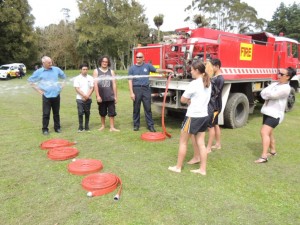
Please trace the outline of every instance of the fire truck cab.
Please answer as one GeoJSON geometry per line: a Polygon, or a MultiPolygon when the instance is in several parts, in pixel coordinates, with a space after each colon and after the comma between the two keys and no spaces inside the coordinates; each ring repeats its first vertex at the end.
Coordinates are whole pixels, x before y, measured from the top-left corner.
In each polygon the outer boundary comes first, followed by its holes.
{"type": "MultiPolygon", "coordinates": [[[[225,80],[222,96],[223,107],[219,117],[219,124],[232,128],[236,128],[244,126],[247,122],[249,113],[253,113],[254,109],[258,102],[261,102],[260,93],[263,88],[278,79],[277,75],[280,68],[294,67],[298,73],[290,82],[292,89],[287,104],[286,111],[291,111],[295,102],[295,91],[299,91],[300,77],[300,44],[295,40],[282,36],[276,36],[270,33],[266,32],[243,34],[238,34],[205,28],[189,29],[188,27],[175,30],[176,34],[165,37],[163,42],[146,46],[134,48],[132,53],[143,52],[146,62],[152,63],[157,68],[172,69],[174,73],[169,85],[165,107],[169,112],[174,111],[185,111],[188,106],[180,104],[180,99],[187,86],[191,80],[190,67],[191,62],[196,59],[205,61],[215,58],[220,58],[222,65],[221,70],[225,80]]],[[[166,88],[167,78],[163,76],[154,76],[150,78],[150,83],[152,95],[152,104],[161,107],[163,103],[163,94],[166,88]]]]}

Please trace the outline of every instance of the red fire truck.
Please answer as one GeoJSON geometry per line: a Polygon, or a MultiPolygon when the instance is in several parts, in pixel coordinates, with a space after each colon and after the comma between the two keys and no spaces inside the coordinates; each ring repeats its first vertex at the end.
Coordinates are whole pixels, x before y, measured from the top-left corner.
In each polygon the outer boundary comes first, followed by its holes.
{"type": "MultiPolygon", "coordinates": [[[[146,62],[152,63],[155,67],[171,69],[175,72],[169,84],[165,107],[167,112],[178,111],[185,111],[187,106],[180,103],[181,96],[191,80],[190,67],[192,60],[196,59],[200,59],[204,61],[215,58],[219,58],[223,64],[221,69],[225,82],[222,94],[223,107],[219,117],[219,123],[230,128],[236,128],[244,126],[247,122],[249,113],[253,113],[255,105],[263,100],[260,97],[260,91],[269,84],[278,79],[277,75],[280,68],[286,68],[290,66],[297,70],[297,74],[290,82],[292,89],[287,104],[286,111],[291,110],[295,102],[295,91],[299,91],[300,77],[300,44],[295,40],[282,36],[276,36],[270,33],[266,32],[243,34],[238,34],[205,28],[190,29],[188,28],[175,29],[175,34],[164,38],[164,42],[138,47],[133,49],[133,54],[139,52],[143,52],[146,62]]],[[[154,76],[150,78],[150,83],[152,95],[152,104],[161,107],[167,82],[167,78],[163,76],[154,76]]]]}

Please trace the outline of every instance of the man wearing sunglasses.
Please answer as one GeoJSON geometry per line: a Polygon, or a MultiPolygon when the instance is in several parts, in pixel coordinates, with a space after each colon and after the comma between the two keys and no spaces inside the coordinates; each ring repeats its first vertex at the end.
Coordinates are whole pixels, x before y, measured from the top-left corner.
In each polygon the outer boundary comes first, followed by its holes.
{"type": "Polygon", "coordinates": [[[261,96],[265,101],[261,111],[263,115],[263,124],[260,133],[261,133],[262,143],[263,150],[260,158],[255,161],[255,163],[264,163],[268,162],[268,156],[273,156],[277,155],[275,147],[275,141],[273,133],[273,129],[280,123],[283,121],[287,99],[290,93],[291,88],[289,82],[296,73],[294,69],[290,67],[286,69],[280,69],[278,76],[278,82],[273,83],[261,91],[261,96]]]}
{"type": "Polygon", "coordinates": [[[151,92],[149,84],[149,76],[150,72],[165,73],[173,73],[173,71],[169,69],[156,69],[153,65],[144,62],[144,57],[143,53],[139,52],[136,55],[136,64],[132,66],[129,70],[128,75],[135,77],[129,79],[129,84],[130,96],[133,101],[133,130],[138,132],[140,125],[140,111],[141,103],[143,103],[145,117],[149,131],[156,132],[154,128],[154,122],[152,118],[151,105],[151,92]]]}

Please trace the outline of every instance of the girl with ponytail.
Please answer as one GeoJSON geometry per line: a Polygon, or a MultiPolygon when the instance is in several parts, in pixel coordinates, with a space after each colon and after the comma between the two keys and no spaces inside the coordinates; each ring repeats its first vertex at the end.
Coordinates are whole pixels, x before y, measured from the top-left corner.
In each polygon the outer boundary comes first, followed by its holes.
{"type": "Polygon", "coordinates": [[[180,173],[182,168],[184,159],[186,154],[188,141],[190,137],[194,136],[197,144],[200,151],[200,168],[195,170],[190,171],[194,173],[198,173],[202,175],[206,175],[206,169],[207,153],[205,145],[205,133],[209,121],[208,112],[208,104],[210,99],[211,93],[210,77],[205,71],[205,66],[202,61],[198,60],[193,62],[191,66],[191,74],[194,79],[188,86],[181,98],[181,104],[188,104],[188,106],[185,118],[182,124],[182,129],[181,129],[179,145],[178,157],[176,166],[171,166],[167,169],[174,172],[180,173]]]}

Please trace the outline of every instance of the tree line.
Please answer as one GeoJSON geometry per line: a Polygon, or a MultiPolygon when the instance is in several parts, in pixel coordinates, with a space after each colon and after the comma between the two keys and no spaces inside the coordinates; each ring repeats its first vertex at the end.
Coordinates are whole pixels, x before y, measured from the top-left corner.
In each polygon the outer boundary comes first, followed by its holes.
{"type": "MultiPolygon", "coordinates": [[[[164,15],[160,14],[152,18],[157,28],[153,29],[149,28],[148,19],[145,14],[144,6],[136,0],[77,0],[80,15],[75,21],[69,22],[69,9],[63,8],[65,19],[56,24],[52,24],[45,27],[34,27],[34,17],[31,13],[31,8],[27,0],[0,0],[0,64],[16,62],[23,62],[30,68],[36,64],[40,64],[40,58],[45,55],[51,56],[55,64],[64,69],[77,69],[82,62],[88,62],[92,68],[96,66],[97,59],[101,55],[108,55],[113,60],[115,69],[126,69],[131,63],[131,49],[139,44],[144,45],[149,43],[158,42],[162,39],[163,35],[172,33],[172,31],[160,32],[160,27],[163,23],[164,15]]],[[[240,33],[267,31],[277,35],[282,32],[286,36],[300,41],[300,4],[285,5],[283,1],[274,13],[271,22],[257,17],[257,12],[254,8],[239,0],[191,0],[189,5],[183,10],[190,15],[184,21],[192,21],[195,27],[208,27],[221,30],[240,33]]]]}

